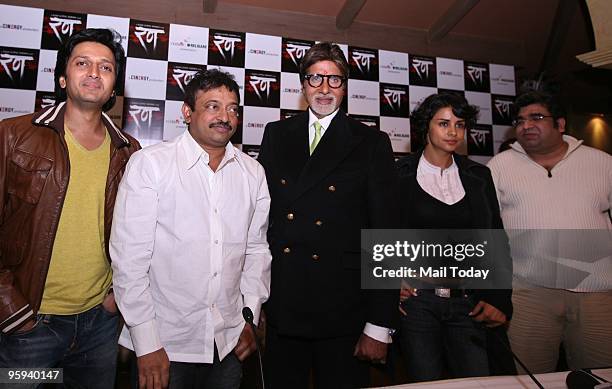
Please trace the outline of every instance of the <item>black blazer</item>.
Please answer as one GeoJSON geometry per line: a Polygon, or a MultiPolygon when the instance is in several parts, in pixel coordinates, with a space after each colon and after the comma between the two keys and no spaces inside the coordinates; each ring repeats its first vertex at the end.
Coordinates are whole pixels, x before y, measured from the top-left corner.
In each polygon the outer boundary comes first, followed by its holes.
{"type": "MultiPolygon", "coordinates": [[[[499,205],[490,171],[487,167],[458,154],[453,154],[454,159],[458,167],[460,177],[473,216],[472,225],[465,228],[492,229],[504,229],[500,214],[499,205]]],[[[397,162],[399,178],[399,190],[401,202],[400,226],[405,229],[410,227],[410,215],[413,209],[419,205],[413,201],[416,182],[416,173],[419,160],[422,155],[422,151],[404,157],[397,162]]],[[[512,357],[508,350],[510,346],[507,338],[505,325],[487,331],[487,347],[489,355],[489,365],[492,375],[498,375],[517,374],[512,357]]],[[[494,306],[503,312],[510,321],[513,310],[511,298],[512,289],[498,289],[496,290],[477,290],[473,291],[478,301],[482,300],[494,306]]],[[[512,275],[512,263],[507,238],[504,233],[505,242],[498,243],[504,245],[504,258],[499,258],[497,263],[505,267],[508,274],[512,275]]]]}
{"type": "Polygon", "coordinates": [[[269,123],[266,127],[258,159],[265,169],[271,196],[270,221],[268,239],[273,257],[272,268],[271,295],[264,308],[268,322],[281,334],[315,338],[331,337],[359,333],[366,322],[389,328],[397,328],[397,314],[398,294],[394,291],[370,291],[360,289],[360,229],[365,228],[391,228],[395,226],[394,202],[397,177],[389,138],[385,133],[368,127],[338,111],[313,154],[309,156],[308,123],[308,112],[280,121],[269,123]]]}
{"type": "MultiPolygon", "coordinates": [[[[472,223],[466,229],[472,228],[479,229],[503,229],[503,224],[501,218],[494,185],[490,171],[487,167],[458,154],[454,154],[454,159],[458,167],[460,178],[465,191],[467,200],[473,216],[472,223]]],[[[416,228],[410,225],[410,216],[414,208],[420,206],[414,202],[414,191],[417,190],[415,178],[419,160],[422,155],[422,151],[404,157],[397,162],[399,178],[399,187],[401,203],[400,224],[402,228],[416,228]]],[[[510,319],[512,313],[511,290],[505,289],[503,290],[479,290],[475,292],[479,300],[483,300],[501,310],[510,319]]],[[[503,264],[511,276],[512,262],[507,239],[503,244],[507,249],[503,250],[504,258],[498,259],[496,263],[503,264]]]]}

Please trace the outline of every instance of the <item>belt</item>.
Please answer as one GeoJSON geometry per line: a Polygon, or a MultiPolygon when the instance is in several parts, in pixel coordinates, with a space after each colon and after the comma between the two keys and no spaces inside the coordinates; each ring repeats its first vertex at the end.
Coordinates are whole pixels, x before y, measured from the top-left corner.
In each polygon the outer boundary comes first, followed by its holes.
{"type": "Polygon", "coordinates": [[[460,297],[464,298],[469,296],[470,291],[465,289],[459,289],[443,288],[440,287],[432,289],[418,289],[418,293],[425,292],[432,293],[438,296],[443,298],[460,297]]]}

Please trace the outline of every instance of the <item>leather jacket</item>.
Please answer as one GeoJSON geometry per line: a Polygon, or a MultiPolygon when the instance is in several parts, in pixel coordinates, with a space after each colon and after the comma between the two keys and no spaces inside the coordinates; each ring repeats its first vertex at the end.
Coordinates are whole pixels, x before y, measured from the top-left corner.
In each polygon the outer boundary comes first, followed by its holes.
{"type": "MultiPolygon", "coordinates": [[[[42,298],[54,242],[70,176],[70,163],[64,133],[65,102],[32,114],[0,121],[0,193],[3,197],[0,203],[0,331],[8,333],[16,330],[38,311],[42,298]]],[[[111,139],[110,161],[105,191],[104,219],[104,234],[106,254],[109,259],[108,244],[116,193],[129,157],[140,148],[138,141],[118,129],[104,112],[102,118],[111,139]]]]}

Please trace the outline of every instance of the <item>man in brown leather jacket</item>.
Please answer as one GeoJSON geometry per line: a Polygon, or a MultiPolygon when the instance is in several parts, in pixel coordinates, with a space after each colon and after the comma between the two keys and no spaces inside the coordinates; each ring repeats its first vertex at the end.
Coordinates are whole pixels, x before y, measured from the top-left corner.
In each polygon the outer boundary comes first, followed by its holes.
{"type": "Polygon", "coordinates": [[[124,64],[125,56],[117,34],[107,29],[87,29],[72,35],[58,52],[55,73],[55,88],[58,104],[37,113],[0,121],[0,291],[0,368],[21,367],[64,367],[64,382],[70,386],[93,388],[111,388],[114,384],[117,343],[118,314],[111,288],[112,277],[108,244],[116,192],[128,159],[140,146],[136,140],[120,131],[105,113],[115,103],[115,85],[124,64]]]}

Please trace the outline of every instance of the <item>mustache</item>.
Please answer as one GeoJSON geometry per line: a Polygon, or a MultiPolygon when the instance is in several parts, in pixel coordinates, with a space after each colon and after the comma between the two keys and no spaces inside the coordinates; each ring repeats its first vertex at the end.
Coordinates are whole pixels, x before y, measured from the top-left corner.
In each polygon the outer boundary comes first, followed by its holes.
{"type": "Polygon", "coordinates": [[[89,79],[90,80],[86,80],[82,82],[81,81],[81,85],[93,85],[97,87],[101,87],[102,86],[102,82],[97,80],[89,79]]]}
{"type": "Polygon", "coordinates": [[[209,124],[209,128],[218,127],[223,127],[226,129],[231,130],[232,128],[232,127],[229,121],[223,121],[219,120],[209,124]]]}

